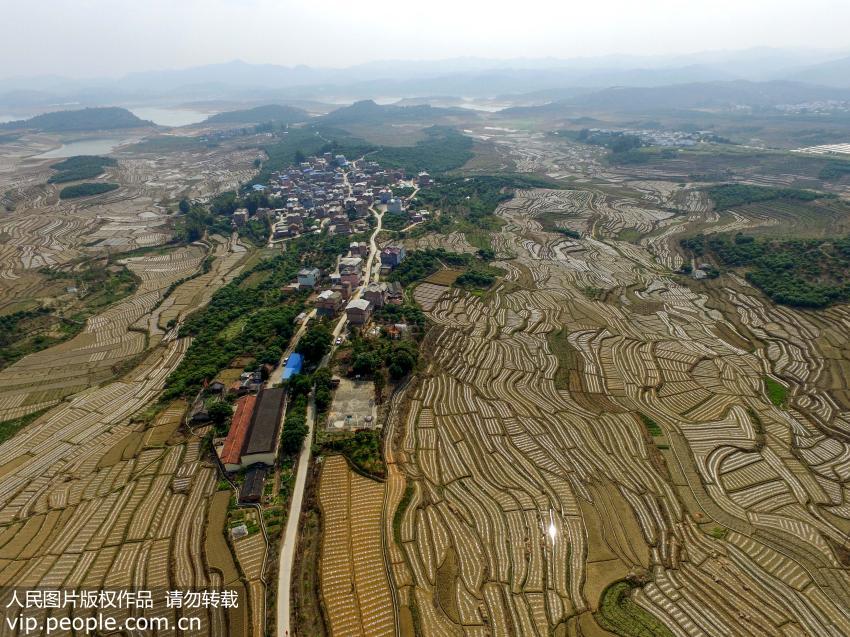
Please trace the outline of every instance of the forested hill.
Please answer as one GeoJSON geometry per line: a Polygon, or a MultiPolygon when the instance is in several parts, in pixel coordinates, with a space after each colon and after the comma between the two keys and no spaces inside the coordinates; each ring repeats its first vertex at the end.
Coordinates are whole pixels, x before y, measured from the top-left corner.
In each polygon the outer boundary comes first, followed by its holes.
{"type": "Polygon", "coordinates": [[[340,108],[321,117],[322,124],[335,125],[366,124],[381,124],[410,122],[435,124],[451,117],[474,118],[478,115],[468,109],[432,107],[428,105],[408,106],[380,105],[371,100],[363,100],[348,106],[340,108]]]}
{"type": "Polygon", "coordinates": [[[207,124],[220,124],[265,123],[269,122],[280,123],[294,123],[303,122],[309,120],[309,114],[302,109],[284,105],[271,104],[248,109],[224,112],[209,117],[202,123],[207,124]]]}
{"type": "Polygon", "coordinates": [[[0,125],[1,129],[30,129],[48,132],[66,132],[134,128],[154,126],[153,122],[141,119],[126,109],[118,107],[97,107],[78,110],[71,110],[52,112],[38,115],[26,120],[19,120],[0,125]]]}

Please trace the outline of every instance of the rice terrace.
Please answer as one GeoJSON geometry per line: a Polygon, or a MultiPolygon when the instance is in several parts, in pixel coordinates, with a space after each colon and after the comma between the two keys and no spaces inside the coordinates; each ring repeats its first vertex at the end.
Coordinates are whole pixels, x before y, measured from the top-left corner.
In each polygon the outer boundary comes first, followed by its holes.
{"type": "Polygon", "coordinates": [[[845,34],[850,8],[832,0],[751,0],[746,9],[687,2],[673,11],[656,3],[527,3],[520,12],[534,28],[516,29],[517,12],[476,2],[334,6],[334,11],[253,0],[161,6],[94,0],[59,13],[34,0],[3,10],[9,25],[0,48],[0,260],[0,635],[284,637],[844,637],[850,632],[850,67],[845,34]]]}

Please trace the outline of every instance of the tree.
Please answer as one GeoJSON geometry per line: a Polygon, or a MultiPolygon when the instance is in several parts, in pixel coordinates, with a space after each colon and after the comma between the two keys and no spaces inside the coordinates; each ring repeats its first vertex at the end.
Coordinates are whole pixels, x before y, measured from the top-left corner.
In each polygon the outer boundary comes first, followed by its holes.
{"type": "Polygon", "coordinates": [[[179,205],[179,210],[182,214],[186,214],[189,212],[190,208],[190,204],[188,200],[184,198],[180,200],[179,205]]]}
{"type": "Polygon", "coordinates": [[[306,157],[304,153],[301,149],[297,149],[294,154],[294,164],[300,164],[306,161],[306,157]]]}
{"type": "Polygon", "coordinates": [[[284,429],[281,439],[281,448],[284,454],[293,455],[299,452],[308,431],[306,425],[294,423],[292,424],[287,423],[284,429]]]}
{"type": "Polygon", "coordinates": [[[313,364],[317,364],[330,349],[332,341],[332,334],[330,330],[325,324],[320,323],[310,327],[298,343],[297,351],[302,354],[307,362],[313,364]]]}
{"type": "Polygon", "coordinates": [[[323,411],[329,407],[331,403],[332,399],[332,395],[329,389],[323,387],[321,388],[317,387],[315,397],[316,406],[319,411],[323,411]]]}
{"type": "Polygon", "coordinates": [[[389,375],[395,380],[400,379],[412,371],[416,364],[417,358],[415,354],[405,347],[396,347],[390,353],[387,360],[389,375]]]}
{"type": "Polygon", "coordinates": [[[298,374],[291,377],[288,382],[288,388],[291,396],[295,397],[309,394],[313,383],[311,376],[303,374],[298,374]]]}
{"type": "Polygon", "coordinates": [[[375,394],[376,403],[380,404],[383,403],[383,391],[386,385],[386,379],[383,371],[379,371],[375,376],[374,380],[375,394]]]}
{"type": "Polygon", "coordinates": [[[210,418],[217,426],[221,426],[232,414],[232,406],[223,401],[216,401],[210,405],[207,411],[210,418]]]}
{"type": "Polygon", "coordinates": [[[355,375],[368,376],[372,376],[381,366],[381,357],[376,351],[364,351],[354,355],[352,359],[351,370],[355,375]]]}

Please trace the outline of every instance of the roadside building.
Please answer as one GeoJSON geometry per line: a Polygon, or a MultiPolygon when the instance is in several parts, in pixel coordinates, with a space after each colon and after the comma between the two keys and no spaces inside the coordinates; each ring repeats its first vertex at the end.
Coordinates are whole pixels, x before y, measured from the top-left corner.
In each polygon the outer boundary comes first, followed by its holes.
{"type": "Polygon", "coordinates": [[[340,278],[340,283],[347,285],[351,288],[355,288],[360,285],[361,280],[361,276],[359,272],[347,272],[342,274],[340,278]]]}
{"type": "Polygon", "coordinates": [[[339,292],[330,289],[324,291],[319,294],[316,303],[317,315],[321,317],[334,317],[340,309],[343,301],[342,296],[339,292]]]}
{"type": "Polygon", "coordinates": [[[256,395],[246,395],[236,401],[236,407],[231,421],[231,425],[220,454],[220,460],[226,471],[230,472],[239,470],[242,466],[241,461],[241,454],[247,440],[256,402],[256,395]]]}
{"type": "Polygon", "coordinates": [[[404,259],[406,255],[404,247],[400,245],[398,246],[388,246],[382,249],[380,256],[382,265],[394,268],[398,266],[404,259]]]}
{"type": "Polygon", "coordinates": [[[344,282],[340,279],[338,283],[335,284],[331,287],[332,291],[339,293],[343,301],[347,301],[351,298],[352,289],[350,283],[344,282]]]}
{"type": "Polygon", "coordinates": [[[339,271],[341,275],[348,273],[360,273],[363,263],[363,259],[357,255],[352,257],[345,257],[339,260],[339,271]]]}
{"type": "Polygon", "coordinates": [[[299,271],[297,277],[298,287],[301,289],[314,289],[320,277],[320,271],[316,268],[306,268],[299,271]]]}
{"type": "Polygon", "coordinates": [[[383,282],[373,282],[366,287],[362,295],[363,298],[370,302],[373,308],[378,308],[383,307],[386,301],[387,288],[387,284],[383,282]]]}
{"type": "Polygon", "coordinates": [[[280,387],[261,390],[257,397],[250,429],[249,435],[241,456],[241,464],[246,467],[256,464],[272,466],[275,461],[280,434],[280,427],[282,418],[285,390],[280,387]]]}
{"type": "Polygon", "coordinates": [[[354,325],[363,325],[367,323],[371,315],[372,306],[368,300],[360,298],[350,301],[346,307],[347,320],[354,325]]]}

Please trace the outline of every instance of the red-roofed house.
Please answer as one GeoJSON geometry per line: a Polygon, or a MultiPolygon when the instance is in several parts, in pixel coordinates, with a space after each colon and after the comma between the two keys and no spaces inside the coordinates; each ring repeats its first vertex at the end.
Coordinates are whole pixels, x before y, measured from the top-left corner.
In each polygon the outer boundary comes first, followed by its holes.
{"type": "Polygon", "coordinates": [[[241,455],[247,439],[257,397],[253,395],[246,395],[236,401],[236,409],[233,415],[230,428],[221,452],[220,459],[226,471],[238,471],[241,467],[241,455]]]}

